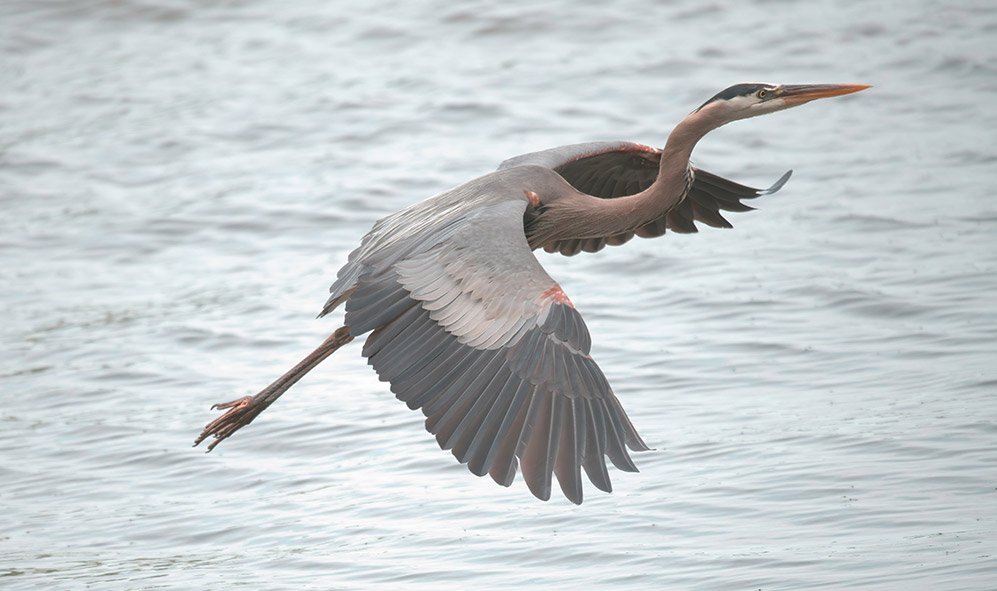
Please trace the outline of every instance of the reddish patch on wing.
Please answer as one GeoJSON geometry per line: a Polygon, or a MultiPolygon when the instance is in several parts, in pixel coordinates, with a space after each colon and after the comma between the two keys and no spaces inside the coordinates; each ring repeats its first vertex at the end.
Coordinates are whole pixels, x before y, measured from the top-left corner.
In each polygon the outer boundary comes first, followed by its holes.
{"type": "Polygon", "coordinates": [[[541,299],[549,299],[556,303],[565,304],[573,308],[574,308],[573,304],[563,290],[559,285],[555,285],[541,294],[541,299]]]}
{"type": "Polygon", "coordinates": [[[540,207],[541,203],[539,195],[533,191],[525,190],[524,193],[528,198],[530,206],[536,208],[540,207]]]}

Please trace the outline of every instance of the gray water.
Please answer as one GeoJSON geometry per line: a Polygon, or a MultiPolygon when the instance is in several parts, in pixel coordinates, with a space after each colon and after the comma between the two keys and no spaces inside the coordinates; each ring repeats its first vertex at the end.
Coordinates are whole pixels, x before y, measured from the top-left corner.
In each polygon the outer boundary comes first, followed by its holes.
{"type": "Polygon", "coordinates": [[[23,0],[0,3],[0,337],[0,589],[765,589],[992,589],[997,587],[997,140],[997,6],[990,2],[576,2],[356,2],[23,0]],[[674,123],[723,86],[753,80],[873,84],[865,92],[727,126],[707,137],[694,154],[698,166],[748,184],[765,187],[790,167],[795,175],[781,193],[759,200],[760,211],[730,216],[736,228],[642,240],[574,258],[537,254],[586,317],[596,357],[652,451],[636,455],[640,474],[615,473],[611,496],[588,487],[584,505],[534,499],[519,478],[509,490],[469,474],[423,430],[421,417],[397,401],[364,363],[358,342],[335,354],[254,423],[209,455],[189,446],[218,402],[256,392],[337,328],[339,317],[314,320],[336,271],[374,219],[491,170],[507,157],[560,144],[624,138],[660,146],[674,123]]]}

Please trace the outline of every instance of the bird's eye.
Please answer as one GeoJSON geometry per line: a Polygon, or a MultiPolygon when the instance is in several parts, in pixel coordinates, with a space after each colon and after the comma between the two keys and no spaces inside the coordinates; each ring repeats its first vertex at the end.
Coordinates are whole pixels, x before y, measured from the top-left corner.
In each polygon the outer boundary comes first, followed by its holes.
{"type": "Polygon", "coordinates": [[[757,97],[761,99],[763,99],[767,96],[768,92],[764,89],[757,91],[757,97]]]}

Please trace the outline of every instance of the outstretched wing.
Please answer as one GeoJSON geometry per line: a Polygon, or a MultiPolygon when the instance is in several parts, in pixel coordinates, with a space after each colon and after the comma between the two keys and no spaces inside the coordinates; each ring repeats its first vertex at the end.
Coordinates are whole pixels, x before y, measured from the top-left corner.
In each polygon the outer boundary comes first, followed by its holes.
{"type": "MultiPolygon", "coordinates": [[[[413,216],[384,221],[353,256],[330,301],[346,299],[346,322],[354,336],[370,331],[362,353],[399,399],[426,414],[426,429],[435,435],[439,443],[478,476],[488,472],[497,483],[510,486],[518,466],[533,495],[548,500],[554,473],[564,494],[576,504],[582,501],[581,468],[598,489],[611,491],[605,456],[623,471],[637,471],[625,447],[637,451],[647,449],[590,353],[590,337],[582,318],[555,281],[548,276],[530,250],[523,229],[526,195],[446,211],[435,224],[410,237],[392,226],[413,216]],[[356,280],[341,283],[352,274],[356,280]]],[[[427,209],[419,218],[432,217],[427,209]]]]}
{"type": "MultiPolygon", "coordinates": [[[[566,146],[519,156],[502,163],[499,170],[513,166],[529,164],[548,167],[557,172],[578,190],[602,198],[614,198],[639,192],[650,186],[657,176],[662,151],[648,146],[630,142],[592,142],[566,146]]],[[[731,228],[730,222],[721,215],[721,211],[748,211],[754,209],[741,201],[777,192],[788,180],[792,171],[787,172],[773,186],[763,190],[739,184],[692,166],[693,181],[686,199],[663,216],[632,232],[602,237],[557,241],[542,246],[549,252],[558,252],[570,256],[582,251],[595,252],[607,245],[622,245],[634,236],[657,237],[669,230],[679,233],[691,233],[699,231],[694,222],[700,222],[713,227],[731,228]]]]}

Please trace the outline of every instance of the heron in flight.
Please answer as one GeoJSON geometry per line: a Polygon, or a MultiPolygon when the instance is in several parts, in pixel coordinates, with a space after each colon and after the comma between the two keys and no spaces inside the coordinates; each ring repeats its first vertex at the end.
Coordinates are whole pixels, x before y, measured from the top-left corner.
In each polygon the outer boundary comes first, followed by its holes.
{"type": "Polygon", "coordinates": [[[377,221],[339,271],[320,316],[325,316],[345,304],[345,324],[287,373],[256,395],[213,406],[227,412],[206,426],[194,444],[213,436],[208,451],[249,423],[316,365],[357,336],[368,334],[361,353],[399,399],[426,415],[425,428],[476,476],[490,475],[499,485],[510,486],[518,469],[532,494],[548,501],[554,475],[566,497],[577,505],[583,501],[581,469],[598,490],[612,491],[605,457],[620,471],[638,471],[628,452],[648,450],[590,352],[590,335],[579,311],[531,253],[538,248],[571,256],[625,243],[633,237],[657,237],[669,230],[680,233],[697,232],[695,221],[714,227],[732,227],[720,212],[752,210],[741,201],[777,191],[789,178],[788,172],[766,191],[747,187],[690,165],[690,155],[697,142],[712,130],[731,122],[865,89],[863,85],[790,85],[748,83],[733,85],[710,98],[675,127],[662,150],[630,142],[585,142],[507,159],[498,169],[377,221]]]}

